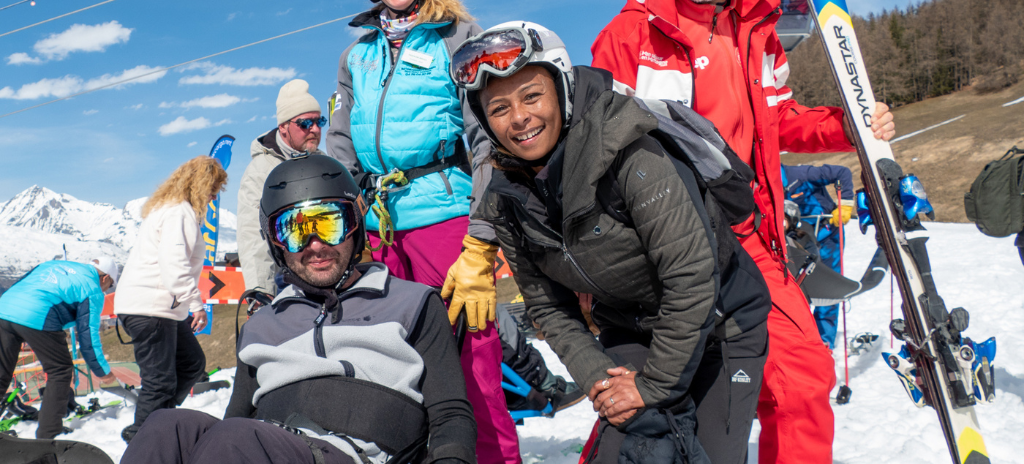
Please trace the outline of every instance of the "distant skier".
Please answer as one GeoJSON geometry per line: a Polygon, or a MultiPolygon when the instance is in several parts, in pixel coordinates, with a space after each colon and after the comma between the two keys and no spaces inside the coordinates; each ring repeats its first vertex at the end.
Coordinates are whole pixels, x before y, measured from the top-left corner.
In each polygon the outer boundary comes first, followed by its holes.
{"type": "Polygon", "coordinates": [[[22,343],[27,342],[40,362],[47,379],[45,393],[39,414],[36,438],[51,439],[63,432],[62,418],[67,410],[74,367],[64,330],[72,327],[77,330],[80,349],[88,367],[105,383],[116,381],[103,354],[100,336],[100,316],[104,303],[104,291],[116,285],[118,277],[117,265],[111,258],[102,256],[86,264],[58,260],[42,263],[20,279],[0,297],[0,390],[6,391],[16,366],[22,343]]]}
{"type": "Polygon", "coordinates": [[[238,205],[238,253],[246,288],[251,289],[259,287],[266,293],[273,295],[278,291],[274,278],[278,269],[271,258],[261,237],[258,210],[264,182],[270,171],[283,161],[307,154],[324,154],[317,149],[321,139],[321,132],[327,121],[316,98],[309,94],[309,83],[298,78],[282,85],[276,103],[276,127],[254,139],[250,146],[251,158],[239,182],[238,205]]]}
{"type": "Polygon", "coordinates": [[[261,309],[243,326],[237,345],[238,364],[232,395],[223,421],[201,412],[181,409],[157,411],[149,418],[124,454],[121,463],[217,463],[221,464],[318,463],[475,463],[476,429],[444,303],[433,288],[391,277],[383,263],[356,264],[365,239],[359,188],[342,164],[327,156],[312,155],[282,163],[269,174],[261,203],[261,217],[267,246],[288,285],[269,306],[261,309]]]}
{"type": "MultiPolygon", "coordinates": [[[[791,70],[775,29],[781,0],[628,0],[621,13],[599,34],[592,47],[594,66],[612,71],[616,90],[631,96],[679,100],[713,122],[733,150],[755,170],[754,198],[760,213],[733,229],[743,237],[740,242],[756,261],[771,289],[773,308],[769,316],[770,347],[757,412],[762,429],[758,456],[761,462],[832,462],[833,416],[829,394],[836,381],[832,359],[820,340],[804,295],[785,270],[786,248],[782,226],[783,194],[780,176],[780,150],[801,153],[854,151],[843,128],[843,109],[831,107],[811,108],[798,104],[786,82],[791,70]]],[[[888,107],[880,103],[870,110],[873,136],[889,141],[896,133],[888,107]]],[[[736,461],[742,461],[745,450],[732,448],[736,461]]]]}
{"type": "MultiPolygon", "coordinates": [[[[804,222],[810,224],[812,231],[817,229],[816,240],[818,248],[817,253],[821,260],[835,271],[841,273],[842,250],[840,246],[840,230],[850,219],[854,206],[852,173],[848,167],[827,164],[820,166],[795,166],[783,165],[781,170],[783,186],[786,192],[786,199],[794,202],[799,208],[799,214],[804,222]],[[829,188],[833,186],[840,186],[841,205],[837,205],[830,195],[829,188]]],[[[835,346],[839,305],[834,305],[814,308],[814,314],[818,330],[824,343],[832,350],[835,346]]]]}

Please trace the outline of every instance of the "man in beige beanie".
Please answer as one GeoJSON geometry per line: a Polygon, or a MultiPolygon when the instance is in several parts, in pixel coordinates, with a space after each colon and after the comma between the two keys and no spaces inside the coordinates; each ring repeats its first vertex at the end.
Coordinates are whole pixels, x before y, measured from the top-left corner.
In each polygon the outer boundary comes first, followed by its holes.
{"type": "Polygon", "coordinates": [[[321,138],[321,131],[327,121],[321,114],[321,106],[309,92],[309,84],[300,78],[288,82],[280,89],[276,104],[277,127],[257,137],[250,146],[252,158],[243,175],[238,195],[237,230],[238,253],[247,290],[259,287],[265,293],[276,294],[277,288],[273,279],[278,270],[260,234],[259,207],[265,180],[272,169],[283,161],[308,154],[325,154],[318,149],[321,138]]]}

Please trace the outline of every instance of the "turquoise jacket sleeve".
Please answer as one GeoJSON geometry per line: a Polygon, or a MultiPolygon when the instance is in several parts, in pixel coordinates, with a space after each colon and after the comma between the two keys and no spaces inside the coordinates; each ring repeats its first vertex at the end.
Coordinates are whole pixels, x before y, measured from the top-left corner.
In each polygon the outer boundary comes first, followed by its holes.
{"type": "Polygon", "coordinates": [[[97,283],[92,289],[88,289],[77,309],[76,327],[78,342],[82,356],[91,371],[97,375],[104,376],[110,373],[110,368],[103,353],[100,332],[101,315],[104,304],[104,294],[97,283]]]}

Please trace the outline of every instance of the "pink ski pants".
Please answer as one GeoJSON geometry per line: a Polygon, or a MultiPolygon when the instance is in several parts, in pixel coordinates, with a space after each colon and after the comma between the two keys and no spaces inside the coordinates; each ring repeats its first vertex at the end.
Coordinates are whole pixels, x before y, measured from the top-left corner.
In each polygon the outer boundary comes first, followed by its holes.
{"type": "MultiPolygon", "coordinates": [[[[467,332],[462,350],[461,363],[465,378],[468,398],[472,406],[477,424],[477,439],[476,450],[479,464],[520,464],[521,460],[516,429],[507,408],[501,382],[502,350],[495,324],[489,324],[486,330],[474,333],[467,332]]],[[[461,216],[443,222],[414,229],[395,232],[393,245],[372,253],[373,260],[385,263],[392,274],[400,278],[438,288],[442,287],[449,268],[456,260],[461,252],[462,242],[469,224],[468,216],[461,216]]],[[[376,232],[369,231],[369,243],[375,248],[381,240],[376,232]]]]}

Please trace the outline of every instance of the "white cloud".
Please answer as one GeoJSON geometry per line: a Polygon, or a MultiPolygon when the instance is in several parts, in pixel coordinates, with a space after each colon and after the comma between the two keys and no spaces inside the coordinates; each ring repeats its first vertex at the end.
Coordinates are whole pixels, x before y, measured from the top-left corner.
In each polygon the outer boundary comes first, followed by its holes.
{"type": "Polygon", "coordinates": [[[231,21],[236,18],[238,14],[237,12],[232,12],[234,13],[230,13],[227,18],[227,21],[231,21]]]}
{"type": "Polygon", "coordinates": [[[250,119],[246,121],[246,123],[250,123],[256,121],[257,117],[257,116],[253,115],[250,119]]]}
{"type": "Polygon", "coordinates": [[[217,94],[219,95],[208,96],[180,103],[182,108],[190,108],[194,107],[207,108],[220,108],[230,106],[240,102],[242,99],[238,97],[227,94],[217,94]]]}
{"type": "Polygon", "coordinates": [[[349,36],[353,38],[358,39],[367,34],[368,34],[367,29],[360,27],[349,27],[346,31],[349,35],[349,36]]]}
{"type": "Polygon", "coordinates": [[[161,102],[159,105],[160,108],[172,108],[179,107],[189,109],[194,107],[205,108],[221,108],[231,106],[238,103],[245,103],[259,101],[258,97],[244,99],[239,97],[226,94],[217,94],[219,95],[208,96],[179,103],[177,102],[161,102]]]}
{"type": "Polygon", "coordinates": [[[49,79],[43,79],[36,82],[22,85],[16,92],[10,86],[0,88],[0,99],[28,100],[51,97],[64,97],[79,91],[82,87],[82,81],[79,77],[69,75],[61,78],[49,79]]]}
{"type": "Polygon", "coordinates": [[[72,52],[102,52],[111,45],[128,42],[132,29],[126,28],[116,21],[109,22],[95,25],[74,24],[63,32],[52,34],[46,38],[39,41],[34,45],[33,49],[46,60],[63,60],[72,52]]]}
{"type": "Polygon", "coordinates": [[[182,116],[180,116],[169,123],[163,125],[158,128],[158,132],[164,136],[204,129],[209,127],[220,126],[226,124],[231,123],[231,119],[225,119],[216,123],[212,123],[204,117],[200,117],[192,120],[189,120],[182,116]]]}
{"type": "Polygon", "coordinates": [[[95,114],[99,112],[100,111],[95,109],[91,109],[89,110],[83,111],[83,114],[87,116],[95,114]]]}
{"type": "Polygon", "coordinates": [[[155,67],[150,67],[145,65],[141,65],[134,68],[126,70],[116,75],[107,74],[90,80],[85,85],[84,89],[91,89],[110,84],[123,80],[145,75],[145,76],[117,86],[119,88],[129,85],[154,82],[166,75],[167,71],[165,70],[153,72],[161,68],[155,67]]]}
{"type": "Polygon", "coordinates": [[[104,163],[108,163],[114,161],[114,159],[113,157],[109,157],[103,160],[104,163]]]}
{"type": "Polygon", "coordinates": [[[142,109],[144,106],[144,104],[140,103],[139,104],[126,107],[130,109],[137,110],[142,109]]]}
{"type": "Polygon", "coordinates": [[[292,8],[288,8],[288,9],[282,12],[278,12],[277,11],[276,16],[282,16],[286,15],[292,11],[292,8]]]}
{"type": "Polygon", "coordinates": [[[43,60],[37,57],[31,57],[26,53],[22,53],[18,52],[8,56],[7,61],[8,65],[35,64],[39,64],[43,63],[43,60]]]}
{"type": "MultiPolygon", "coordinates": [[[[130,78],[143,75],[158,69],[158,68],[141,65],[115,75],[107,74],[84,82],[79,76],[69,75],[59,78],[46,78],[36,82],[22,85],[16,92],[11,86],[0,88],[0,99],[28,100],[49,97],[63,97],[86,90],[94,89],[130,78]]],[[[166,75],[167,71],[159,71],[120,85],[113,86],[113,88],[122,88],[129,85],[154,82],[166,75]]]]}
{"type": "Polygon", "coordinates": [[[296,71],[292,68],[283,69],[278,67],[264,68],[255,67],[243,69],[238,69],[228,66],[215,65],[211,63],[199,63],[186,67],[183,71],[198,69],[202,70],[206,74],[184,77],[179,80],[179,84],[212,84],[245,86],[274,85],[293,78],[297,75],[296,71]]]}
{"type": "Polygon", "coordinates": [[[182,116],[180,116],[169,123],[166,124],[159,127],[158,131],[161,135],[166,136],[186,132],[203,129],[211,126],[210,121],[204,117],[200,117],[193,120],[189,120],[182,116]]]}
{"type": "Polygon", "coordinates": [[[196,143],[198,142],[194,141],[188,144],[187,143],[187,147],[191,148],[192,147],[198,144],[196,143]]]}

